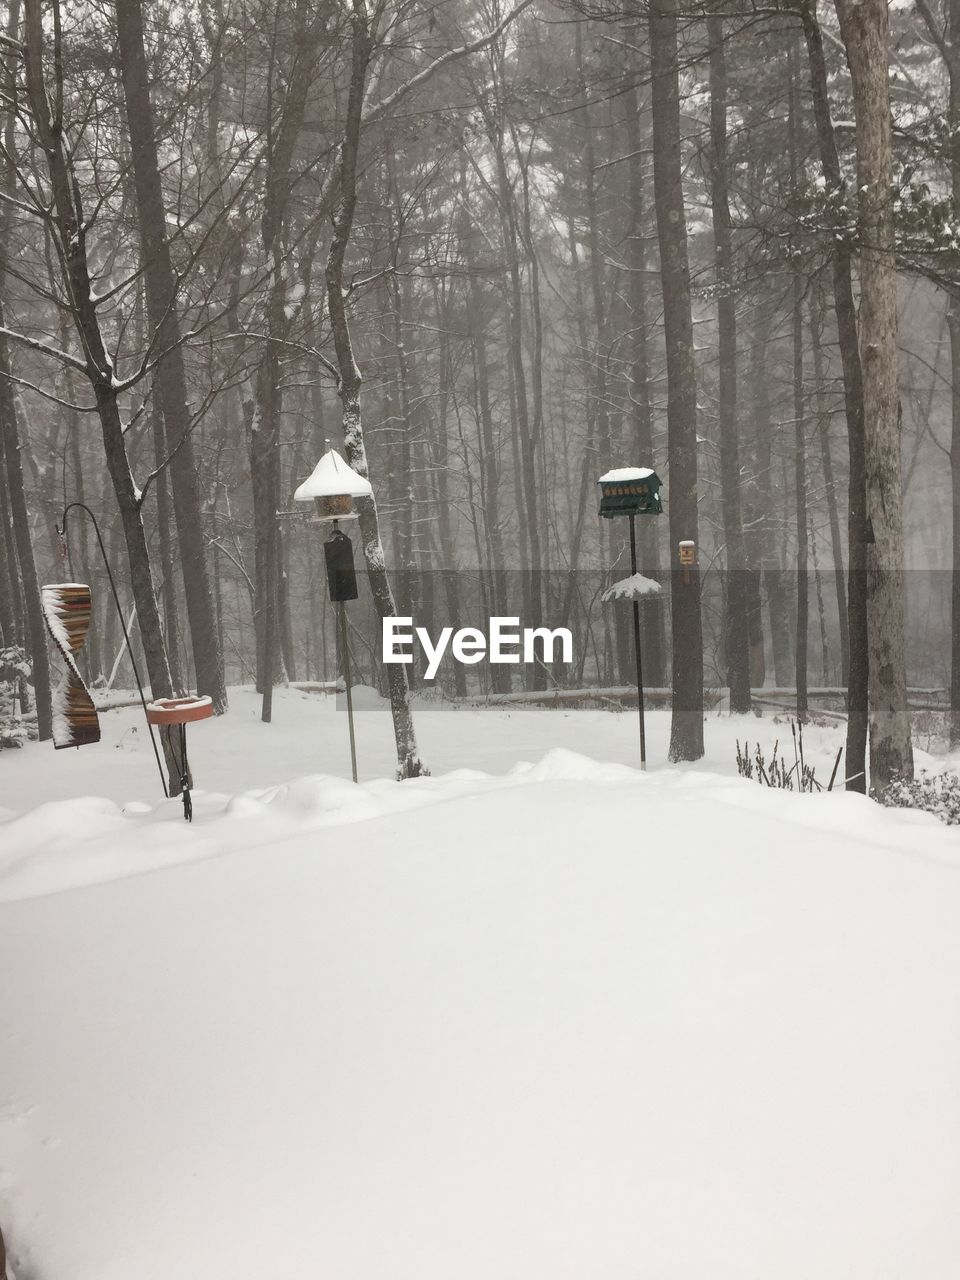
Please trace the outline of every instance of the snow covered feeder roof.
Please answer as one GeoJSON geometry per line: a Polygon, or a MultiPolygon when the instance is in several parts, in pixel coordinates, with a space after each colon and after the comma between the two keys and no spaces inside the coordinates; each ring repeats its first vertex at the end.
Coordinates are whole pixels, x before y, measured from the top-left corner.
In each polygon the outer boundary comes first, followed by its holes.
{"type": "Polygon", "coordinates": [[[330,449],[321,458],[311,475],[295,491],[294,498],[298,501],[309,501],[322,497],[348,496],[353,497],[372,496],[372,487],[369,481],[361,476],[349,466],[336,450],[330,449]]]}
{"type": "Polygon", "coordinates": [[[647,479],[655,474],[652,469],[643,467],[624,467],[610,470],[600,477],[598,483],[613,483],[647,479]]]}
{"type": "Polygon", "coordinates": [[[658,596],[662,593],[662,588],[660,583],[640,573],[636,573],[615,583],[602,593],[601,602],[604,603],[658,596]]]}
{"type": "Polygon", "coordinates": [[[294,498],[298,501],[314,501],[316,509],[315,522],[323,523],[356,518],[353,508],[353,498],[372,496],[372,487],[369,481],[353,470],[335,450],[329,449],[321,458],[310,477],[295,490],[294,498]]]}
{"type": "Polygon", "coordinates": [[[661,487],[663,483],[652,468],[640,467],[622,467],[607,471],[597,482],[600,495],[599,515],[606,518],[627,515],[662,513],[661,487]]]}

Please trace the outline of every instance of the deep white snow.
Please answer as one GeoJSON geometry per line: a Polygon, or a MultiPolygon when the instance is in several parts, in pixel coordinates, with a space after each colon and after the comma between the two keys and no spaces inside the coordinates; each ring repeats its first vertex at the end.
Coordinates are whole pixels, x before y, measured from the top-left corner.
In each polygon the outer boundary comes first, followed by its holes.
{"type": "MultiPolygon", "coordinates": [[[[102,744],[66,754],[34,744],[0,758],[1,802],[15,815],[0,824],[0,1215],[17,1277],[81,1280],[313,1280],[320,1275],[355,1280],[745,1280],[954,1280],[960,1248],[960,849],[955,832],[928,816],[880,809],[859,795],[784,795],[732,777],[734,737],[790,740],[786,725],[709,717],[705,767],[677,769],[664,764],[668,715],[649,715],[649,774],[635,771],[636,713],[420,707],[421,752],[441,776],[398,784],[383,779],[390,766],[389,716],[371,693],[359,693],[359,754],[363,785],[346,782],[346,719],[330,698],[278,693],[274,725],[260,725],[253,694],[234,690],[230,715],[189,729],[198,792],[192,828],[164,801],[136,710],[104,713],[102,744]]],[[[809,728],[806,753],[826,776],[839,730],[809,728]]]]}

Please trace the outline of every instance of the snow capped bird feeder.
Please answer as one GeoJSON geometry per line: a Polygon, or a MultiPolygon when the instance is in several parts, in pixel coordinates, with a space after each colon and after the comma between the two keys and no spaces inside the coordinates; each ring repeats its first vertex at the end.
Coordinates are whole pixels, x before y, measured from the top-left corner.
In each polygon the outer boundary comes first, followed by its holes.
{"type": "Polygon", "coordinates": [[[696,564],[696,543],[692,540],[681,540],[678,545],[680,564],[683,570],[683,584],[689,586],[692,580],[691,570],[696,564]]]}
{"type": "Polygon", "coordinates": [[[663,510],[661,496],[662,481],[653,469],[642,467],[624,467],[607,471],[597,482],[600,495],[599,516],[606,518],[644,514],[661,514],[663,510]]]}
{"type": "Polygon", "coordinates": [[[354,782],[358,781],[347,624],[345,602],[359,597],[353,561],[353,549],[349,537],[338,528],[339,521],[358,518],[353,509],[353,499],[374,496],[370,482],[352,469],[327,441],[327,448],[310,477],[297,488],[294,494],[295,501],[314,502],[316,511],[311,523],[328,523],[333,525],[331,536],[324,544],[328,588],[331,601],[337,606],[348,718],[352,774],[354,782]]]}
{"type": "Polygon", "coordinates": [[[663,513],[661,494],[662,482],[656,472],[647,467],[623,467],[610,470],[600,477],[597,483],[600,494],[599,515],[604,518],[628,517],[630,525],[630,553],[631,577],[616,584],[605,594],[604,600],[631,599],[632,603],[636,664],[640,742],[640,768],[646,770],[645,720],[639,601],[646,595],[656,595],[659,589],[657,584],[638,573],[635,519],[637,515],[663,513]]]}
{"type": "Polygon", "coordinates": [[[352,506],[354,498],[372,496],[372,488],[369,481],[355,472],[335,450],[329,448],[321,458],[310,477],[297,488],[294,494],[295,501],[314,502],[315,508],[314,523],[334,523],[342,520],[358,518],[352,506]]]}

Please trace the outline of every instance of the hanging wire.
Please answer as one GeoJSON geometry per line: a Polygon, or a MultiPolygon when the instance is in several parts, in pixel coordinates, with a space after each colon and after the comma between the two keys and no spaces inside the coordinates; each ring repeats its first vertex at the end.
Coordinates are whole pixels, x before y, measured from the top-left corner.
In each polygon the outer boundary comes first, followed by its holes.
{"type": "MultiPolygon", "coordinates": [[[[97,520],[91,509],[83,502],[75,501],[65,507],[57,531],[64,555],[69,555],[69,546],[66,536],[67,515],[73,508],[79,508],[88,515],[93,525],[119,619],[121,629],[130,659],[147,723],[165,798],[171,798],[152,723],[149,717],[142,681],[127,628],[115,581],[110,566],[97,520]]],[[[180,781],[183,786],[187,766],[185,741],[182,741],[180,781]]],[[[185,815],[189,818],[187,797],[184,801],[185,815]]]]}

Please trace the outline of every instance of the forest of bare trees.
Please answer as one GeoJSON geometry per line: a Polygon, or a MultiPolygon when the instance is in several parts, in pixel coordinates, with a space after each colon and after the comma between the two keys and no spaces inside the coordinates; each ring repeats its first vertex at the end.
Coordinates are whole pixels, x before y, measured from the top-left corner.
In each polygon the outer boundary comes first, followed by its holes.
{"type": "Polygon", "coordinates": [[[633,683],[630,618],[599,601],[605,586],[629,572],[626,522],[598,520],[594,481],[611,466],[651,465],[665,481],[665,516],[638,519],[641,569],[665,588],[641,610],[646,681],[673,695],[672,759],[702,756],[704,689],[723,689],[732,712],[748,712],[760,689],[780,689],[803,721],[814,689],[837,689],[847,716],[846,778],[853,789],[913,775],[908,691],[945,689],[953,742],[960,734],[960,196],[960,2],[953,0],[742,3],[675,0],[325,0],[8,0],[2,47],[0,214],[0,649],[24,651],[34,674],[20,686],[42,738],[50,733],[50,682],[37,584],[68,579],[93,583],[98,608],[83,658],[88,684],[124,686],[130,679],[91,524],[74,508],[64,564],[58,526],[67,503],[85,503],[97,518],[155,697],[193,688],[225,709],[229,684],[256,683],[268,721],[275,682],[334,680],[338,653],[318,534],[291,496],[330,442],[374,486],[352,535],[367,583],[351,616],[355,666],[391,700],[401,777],[422,771],[409,695],[423,672],[380,662],[375,618],[404,613],[431,627],[502,615],[576,632],[574,663],[560,667],[443,668],[437,684],[446,696],[633,683]],[[678,543],[697,542],[695,574],[680,579],[678,543]]]}

